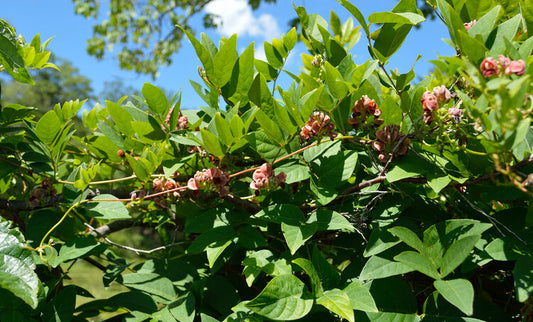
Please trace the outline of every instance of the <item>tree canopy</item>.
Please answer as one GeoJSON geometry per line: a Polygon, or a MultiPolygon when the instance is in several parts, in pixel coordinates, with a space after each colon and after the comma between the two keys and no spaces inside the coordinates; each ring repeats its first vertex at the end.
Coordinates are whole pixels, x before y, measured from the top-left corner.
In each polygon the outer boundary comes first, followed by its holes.
{"type": "MultiPolygon", "coordinates": [[[[114,0],[106,2],[95,0],[73,0],[76,14],[89,18],[93,18],[98,21],[93,28],[93,37],[88,40],[87,50],[89,54],[101,59],[115,51],[121,69],[132,70],[138,73],[148,74],[155,78],[160,67],[171,64],[173,55],[180,49],[183,32],[178,26],[190,31],[192,30],[190,22],[193,17],[202,15],[204,27],[215,27],[216,25],[212,15],[202,12],[205,6],[213,0],[151,0],[145,1],[133,0],[114,0]]],[[[276,0],[247,0],[252,9],[257,9],[262,2],[276,2],[276,0]]]]}

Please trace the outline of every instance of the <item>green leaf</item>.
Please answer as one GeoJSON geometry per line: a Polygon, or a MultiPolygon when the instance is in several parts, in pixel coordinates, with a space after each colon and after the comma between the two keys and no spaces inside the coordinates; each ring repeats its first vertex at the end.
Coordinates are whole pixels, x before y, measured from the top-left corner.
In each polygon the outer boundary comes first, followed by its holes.
{"type": "MultiPolygon", "coordinates": [[[[235,104],[240,102],[241,106],[247,104],[249,99],[248,96],[254,77],[254,43],[252,42],[242,53],[239,57],[236,66],[234,67],[234,73],[237,73],[236,78],[236,83],[234,92],[229,99],[235,104]],[[235,70],[237,68],[238,66],[238,70],[235,70]]],[[[235,80],[232,79],[231,84],[235,83],[235,80]]]]}
{"type": "Polygon", "coordinates": [[[348,321],[353,322],[355,321],[354,314],[351,304],[350,299],[347,293],[339,289],[326,290],[321,297],[317,298],[316,303],[325,307],[330,311],[338,315],[347,319],[348,321]]]}
{"type": "Polygon", "coordinates": [[[457,34],[457,30],[466,30],[464,27],[463,22],[459,15],[453,8],[446,0],[436,0],[439,9],[443,17],[446,22],[446,27],[447,25],[452,40],[456,45],[460,45],[460,40],[457,34]]]}
{"type": "Polygon", "coordinates": [[[316,88],[302,96],[298,101],[297,106],[301,113],[301,117],[303,117],[302,121],[307,121],[308,117],[309,117],[316,107],[318,101],[322,93],[323,86],[316,88]]]}
{"type": "Polygon", "coordinates": [[[159,88],[149,83],[144,83],[142,90],[142,94],[145,99],[149,109],[153,112],[162,116],[167,110],[168,105],[168,101],[164,92],[159,88]]]}
{"type": "Polygon", "coordinates": [[[284,141],[283,135],[281,131],[279,126],[265,113],[260,109],[256,114],[256,121],[260,124],[261,128],[272,140],[281,145],[284,141]]]}
{"type": "Polygon", "coordinates": [[[301,267],[309,277],[311,282],[312,290],[315,298],[321,297],[324,291],[322,285],[320,278],[312,262],[306,259],[302,258],[295,258],[292,262],[301,267]]]}
{"type": "Polygon", "coordinates": [[[2,49],[0,52],[0,63],[11,76],[16,80],[20,82],[34,85],[35,83],[25,67],[24,59],[21,55],[17,47],[17,37],[13,30],[3,19],[0,23],[0,48],[2,49]]]}
{"type": "Polygon", "coordinates": [[[221,142],[227,146],[230,146],[233,142],[234,138],[231,131],[230,126],[227,121],[223,118],[219,112],[218,111],[215,115],[214,120],[215,125],[218,136],[221,142]]]}
{"type": "Polygon", "coordinates": [[[377,308],[374,300],[369,290],[365,287],[358,281],[352,281],[344,290],[348,296],[353,310],[358,310],[366,312],[378,312],[378,308],[377,308]]]}
{"type": "Polygon", "coordinates": [[[471,284],[468,280],[462,279],[455,279],[453,280],[437,280],[433,283],[438,292],[449,302],[458,308],[463,312],[468,315],[473,315],[474,290],[471,284]]]}
{"type": "Polygon", "coordinates": [[[230,37],[231,38],[225,40],[214,57],[213,61],[213,65],[214,69],[211,75],[208,74],[209,78],[216,87],[221,88],[228,83],[231,78],[232,74],[232,70],[238,57],[238,54],[236,48],[237,35],[235,34],[230,37]]]}
{"type": "Polygon", "coordinates": [[[366,263],[361,272],[359,279],[364,280],[369,280],[383,278],[391,276],[404,274],[413,271],[414,269],[407,265],[402,263],[389,260],[376,255],[371,257],[366,263]]]}
{"type": "Polygon", "coordinates": [[[517,260],[520,256],[520,246],[516,240],[516,239],[509,237],[505,237],[501,238],[497,238],[491,241],[485,248],[485,252],[492,258],[499,261],[508,261],[517,260]]]}
{"type": "Polygon", "coordinates": [[[62,289],[60,293],[53,297],[46,305],[43,309],[42,318],[46,321],[60,322],[61,321],[70,321],[72,318],[74,313],[76,302],[76,286],[70,285],[62,289]]]}
{"type": "Polygon", "coordinates": [[[271,92],[268,86],[266,78],[263,74],[258,73],[253,81],[248,94],[249,99],[257,106],[259,107],[261,111],[265,113],[268,117],[273,118],[274,116],[274,100],[271,92]]]}
{"type": "Polygon", "coordinates": [[[58,258],[55,260],[59,263],[78,258],[83,258],[95,254],[99,253],[106,249],[107,245],[100,243],[91,237],[80,237],[68,240],[60,249],[58,258]]]}
{"type": "Polygon", "coordinates": [[[529,1],[521,1],[520,4],[522,8],[522,14],[527,28],[528,36],[531,37],[533,36],[533,4],[529,1]]]}
{"type": "Polygon", "coordinates": [[[186,294],[179,297],[178,300],[171,303],[167,306],[171,314],[177,321],[190,322],[194,322],[195,312],[195,302],[196,304],[195,296],[190,292],[186,293],[186,294]]]}
{"type": "Polygon", "coordinates": [[[285,35],[283,39],[283,43],[287,51],[291,51],[293,49],[297,42],[298,35],[295,27],[294,26],[289,32],[285,35]]]}
{"type": "Polygon", "coordinates": [[[495,37],[495,41],[490,49],[490,55],[497,56],[504,53],[506,47],[505,42],[506,40],[511,41],[513,40],[517,32],[521,22],[521,16],[522,15],[518,14],[510,19],[498,25],[495,37]]]}
{"type": "Polygon", "coordinates": [[[339,71],[332,65],[327,61],[326,61],[324,65],[326,72],[326,83],[328,88],[330,92],[335,98],[339,100],[345,97],[347,93],[348,89],[339,71]]]}
{"type": "MultiPolygon", "coordinates": [[[[402,313],[384,312],[374,313],[376,312],[367,312],[365,316],[360,315],[356,313],[356,319],[360,319],[362,317],[367,321],[372,321],[393,322],[418,322],[422,319],[416,314],[406,314],[402,313]]],[[[476,321],[468,321],[471,322],[478,322],[476,321]]],[[[426,317],[423,319],[425,320],[428,318],[426,317]]]]}
{"type": "Polygon", "coordinates": [[[346,230],[352,232],[356,231],[355,230],[352,224],[343,216],[337,212],[332,210],[324,209],[318,209],[311,214],[307,220],[307,223],[317,223],[317,231],[330,230],[346,230]]]}
{"type": "Polygon", "coordinates": [[[371,34],[370,33],[368,26],[362,13],[351,3],[347,0],[337,0],[340,4],[348,10],[356,19],[358,21],[365,32],[367,36],[371,34]]]}
{"type": "Polygon", "coordinates": [[[31,252],[25,248],[25,243],[23,235],[17,230],[13,229],[9,229],[9,224],[7,224],[0,219],[0,288],[4,289],[10,292],[15,296],[21,299],[33,308],[37,308],[38,300],[37,296],[39,281],[37,275],[34,273],[35,265],[33,261],[31,252]]]}
{"type": "Polygon", "coordinates": [[[275,143],[263,130],[258,132],[254,132],[250,133],[245,137],[251,146],[265,161],[269,162],[273,162],[277,158],[282,156],[286,154],[279,144],[275,143]]]}
{"type": "Polygon", "coordinates": [[[171,281],[167,278],[155,273],[133,273],[123,275],[123,284],[128,287],[147,293],[153,296],[155,300],[164,303],[169,301],[175,299],[176,295],[175,291],[174,286],[171,281]]]}
{"type": "Polygon", "coordinates": [[[140,159],[140,158],[137,159],[133,157],[128,154],[126,154],[126,158],[128,162],[128,163],[135,173],[136,176],[142,181],[148,181],[150,178],[151,173],[150,172],[147,168],[147,167],[140,159]]]}
{"type": "Polygon", "coordinates": [[[223,157],[225,154],[225,150],[223,146],[221,144],[218,138],[212,133],[207,130],[203,129],[200,129],[202,140],[207,151],[212,154],[218,157],[223,157]]]}
{"type": "Polygon", "coordinates": [[[406,38],[412,27],[412,25],[408,25],[404,24],[402,25],[386,23],[376,31],[377,35],[374,42],[373,48],[378,57],[381,62],[387,61],[400,47],[406,38]]]}
{"type": "Polygon", "coordinates": [[[214,71],[213,60],[210,53],[208,49],[207,49],[195,38],[193,34],[179,25],[178,26],[186,35],[192,44],[195,50],[196,54],[200,60],[208,76],[212,75],[214,71]]]}
{"type": "Polygon", "coordinates": [[[502,12],[502,8],[499,4],[491,10],[482,17],[474,24],[472,26],[468,32],[473,38],[477,34],[481,35],[484,42],[486,42],[489,36],[493,29],[496,22],[497,22],[501,12],[502,12]]]}
{"type": "Polygon", "coordinates": [[[265,40],[264,45],[265,55],[269,64],[273,67],[277,69],[278,69],[282,68],[284,63],[282,55],[278,52],[278,50],[265,40]]]}
{"type": "MultiPolygon", "coordinates": [[[[118,104],[110,101],[106,101],[106,107],[109,114],[112,118],[115,125],[123,134],[130,136],[134,135],[135,131],[132,126],[132,123],[134,120],[130,113],[118,104]]],[[[105,123],[99,123],[102,125],[108,125],[105,123]]],[[[107,134],[107,136],[111,139],[107,134]]]]}
{"type": "Polygon", "coordinates": [[[55,112],[55,111],[51,110],[46,113],[41,117],[37,123],[35,128],[35,132],[39,139],[46,144],[49,145],[53,144],[54,139],[61,129],[62,122],[61,121],[55,112]]]}
{"type": "Polygon", "coordinates": [[[447,187],[450,183],[452,180],[447,174],[440,172],[437,171],[437,173],[428,172],[426,175],[428,184],[429,187],[437,194],[443,189],[447,187]]]}
{"type": "Polygon", "coordinates": [[[313,306],[313,299],[306,296],[305,284],[293,275],[281,275],[272,279],[258,296],[245,304],[246,307],[263,317],[274,320],[297,320],[307,315],[313,306]]]}
{"type": "Polygon", "coordinates": [[[397,237],[405,243],[411,247],[415,249],[420,252],[423,252],[425,247],[424,246],[422,242],[416,234],[408,228],[400,226],[396,226],[389,229],[388,230],[391,234],[397,237]]]}
{"type": "MultiPolygon", "coordinates": [[[[107,220],[120,219],[124,219],[131,218],[128,210],[121,201],[91,201],[86,203],[85,210],[86,208],[86,215],[92,217],[107,220]]],[[[94,199],[103,200],[118,200],[118,198],[112,195],[107,194],[103,194],[94,199]]]]}
{"type": "Polygon", "coordinates": [[[311,176],[310,184],[310,188],[316,198],[316,201],[321,205],[325,206],[331,202],[337,197],[338,193],[334,187],[324,185],[317,177],[311,176]]]}
{"type": "Polygon", "coordinates": [[[474,63],[477,64],[481,62],[484,58],[485,54],[488,50],[482,42],[475,38],[469,36],[467,32],[458,29],[457,34],[460,40],[460,48],[465,55],[474,63]]]}
{"type": "Polygon", "coordinates": [[[364,257],[369,257],[380,253],[396,245],[402,241],[387,230],[382,229],[378,227],[378,228],[373,229],[368,241],[367,245],[363,254],[364,257]]]}
{"type": "Polygon", "coordinates": [[[313,223],[309,224],[300,222],[296,220],[290,219],[283,219],[281,224],[281,228],[283,235],[290,250],[291,254],[295,254],[298,249],[303,246],[306,241],[313,236],[316,231],[317,224],[313,223]]]}
{"type": "Polygon", "coordinates": [[[426,275],[435,279],[440,279],[439,273],[438,273],[437,269],[430,259],[424,255],[417,252],[411,251],[405,251],[394,257],[394,261],[395,260],[420,272],[426,275]]]}
{"type": "Polygon", "coordinates": [[[515,287],[518,301],[524,303],[533,293],[533,258],[530,256],[522,256],[516,261],[513,273],[515,283],[515,287]]]}
{"type": "Polygon", "coordinates": [[[417,176],[427,172],[428,168],[428,163],[420,158],[415,156],[407,155],[400,158],[402,159],[397,160],[395,166],[389,170],[386,176],[386,180],[390,183],[403,179],[417,176]]]}
{"type": "Polygon", "coordinates": [[[149,117],[149,122],[135,121],[131,122],[131,124],[136,133],[141,137],[144,142],[149,143],[154,143],[162,141],[166,138],[166,135],[161,128],[161,125],[156,122],[152,117],[149,117]]]}
{"type": "Polygon", "coordinates": [[[187,253],[192,254],[204,252],[208,247],[214,248],[219,247],[225,245],[228,241],[232,241],[236,234],[234,229],[230,226],[223,225],[215,227],[203,233],[195,239],[187,249],[187,253]]]}
{"type": "Polygon", "coordinates": [[[440,270],[441,270],[441,278],[445,278],[449,274],[456,268],[469,256],[475,245],[481,237],[481,235],[476,235],[463,238],[456,241],[449,247],[443,257],[440,270]]]}
{"type": "Polygon", "coordinates": [[[369,60],[364,63],[358,66],[357,67],[353,73],[351,78],[351,82],[358,87],[363,83],[363,81],[367,80],[377,68],[379,64],[379,60],[369,60]]]}
{"type": "Polygon", "coordinates": [[[417,24],[426,20],[423,16],[415,13],[407,12],[398,13],[392,12],[378,12],[376,13],[372,13],[368,18],[369,23],[372,24],[390,23],[399,24],[417,25],[417,24]]]}
{"type": "Polygon", "coordinates": [[[212,268],[217,260],[227,247],[231,245],[232,241],[233,240],[229,240],[227,241],[221,245],[216,245],[212,247],[211,246],[206,248],[206,253],[210,269],[211,268],[212,268]]]}
{"type": "MultiPolygon", "coordinates": [[[[104,300],[97,300],[81,305],[75,310],[79,312],[95,312],[102,308],[107,308],[111,311],[115,311],[120,308],[124,308],[131,312],[132,311],[147,313],[154,313],[157,309],[157,305],[154,301],[153,298],[145,293],[138,291],[130,291],[121,293],[104,300]]],[[[135,274],[126,274],[130,276],[135,274]]]]}

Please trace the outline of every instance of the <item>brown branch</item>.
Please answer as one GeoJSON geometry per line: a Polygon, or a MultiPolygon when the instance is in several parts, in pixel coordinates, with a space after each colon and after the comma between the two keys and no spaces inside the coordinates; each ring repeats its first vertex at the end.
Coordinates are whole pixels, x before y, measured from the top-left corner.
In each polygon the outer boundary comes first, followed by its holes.
{"type": "Polygon", "coordinates": [[[99,263],[93,259],[89,257],[84,258],[82,259],[84,260],[92,265],[102,271],[105,271],[106,267],[99,263]]]}
{"type": "Polygon", "coordinates": [[[246,211],[251,214],[255,214],[259,212],[262,208],[259,206],[253,203],[235,196],[231,195],[228,195],[224,197],[224,199],[234,204],[235,205],[240,207],[246,211]]]}
{"type": "Polygon", "coordinates": [[[132,227],[134,224],[134,219],[125,219],[121,220],[118,220],[105,225],[101,226],[97,228],[90,229],[89,235],[90,234],[96,237],[102,237],[121,230],[124,229],[132,227]]]}
{"type": "Polygon", "coordinates": [[[185,241],[173,243],[165,245],[148,250],[136,249],[136,248],[119,244],[112,241],[108,238],[103,235],[98,234],[97,229],[93,227],[87,223],[84,222],[84,225],[97,235],[97,237],[102,238],[106,243],[119,248],[134,252],[138,255],[143,254],[149,255],[156,252],[167,249],[177,246],[189,243],[192,241],[185,241]]]}

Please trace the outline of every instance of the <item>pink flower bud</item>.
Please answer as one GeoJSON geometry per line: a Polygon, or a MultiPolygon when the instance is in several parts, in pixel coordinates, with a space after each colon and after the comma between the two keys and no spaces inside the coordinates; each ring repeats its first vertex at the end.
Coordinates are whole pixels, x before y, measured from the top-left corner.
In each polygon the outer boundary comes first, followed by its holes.
{"type": "Polygon", "coordinates": [[[443,103],[447,103],[451,98],[451,94],[449,90],[443,85],[439,86],[441,87],[435,87],[433,91],[438,100],[438,102],[443,103]]]}
{"type": "Polygon", "coordinates": [[[153,180],[152,188],[156,193],[158,192],[162,192],[164,190],[163,187],[163,181],[161,179],[157,178],[153,180]]]}
{"type": "Polygon", "coordinates": [[[402,143],[400,144],[395,152],[396,155],[404,155],[408,153],[409,146],[410,142],[409,138],[405,138],[405,134],[400,132],[400,126],[395,124],[390,124],[381,129],[376,131],[376,141],[372,142],[372,147],[378,152],[378,157],[381,162],[386,162],[387,156],[391,154],[398,143],[403,139],[402,143]]]}
{"type": "Polygon", "coordinates": [[[500,54],[499,57],[498,61],[501,66],[505,68],[506,67],[511,63],[511,60],[507,57],[503,55],[500,54]]]}
{"type": "Polygon", "coordinates": [[[335,126],[328,115],[321,112],[315,111],[309,118],[306,124],[302,127],[300,135],[303,140],[308,140],[312,137],[317,136],[322,136],[327,135],[331,137],[333,135],[332,131],[334,130],[335,126]]]}
{"type": "Polygon", "coordinates": [[[463,113],[461,109],[457,108],[449,108],[448,110],[448,114],[452,116],[458,117],[462,116],[462,112],[463,113]]]}
{"type": "Polygon", "coordinates": [[[171,190],[177,188],[176,182],[172,179],[170,178],[165,181],[165,189],[167,190],[171,190]]]}
{"type": "Polygon", "coordinates": [[[438,107],[438,102],[437,97],[434,93],[427,91],[423,94],[421,101],[424,110],[433,111],[437,110],[439,106],[438,107]]]}
{"type": "Polygon", "coordinates": [[[189,189],[194,190],[199,190],[199,186],[198,183],[195,178],[190,178],[188,181],[187,185],[189,189]]]}
{"type": "Polygon", "coordinates": [[[498,75],[499,74],[499,70],[498,61],[497,61],[491,57],[486,57],[483,61],[480,66],[480,68],[482,72],[484,77],[490,77],[494,75],[498,75]]]}
{"type": "Polygon", "coordinates": [[[525,63],[523,60],[519,60],[517,61],[511,61],[509,65],[505,68],[504,73],[507,75],[509,75],[513,73],[519,76],[523,75],[525,71],[525,63]]]}
{"type": "Polygon", "coordinates": [[[254,190],[267,189],[271,189],[281,185],[281,184],[285,182],[286,176],[283,172],[275,176],[272,169],[272,165],[268,163],[264,163],[259,169],[255,170],[253,176],[253,180],[250,184],[250,188],[254,190]]]}

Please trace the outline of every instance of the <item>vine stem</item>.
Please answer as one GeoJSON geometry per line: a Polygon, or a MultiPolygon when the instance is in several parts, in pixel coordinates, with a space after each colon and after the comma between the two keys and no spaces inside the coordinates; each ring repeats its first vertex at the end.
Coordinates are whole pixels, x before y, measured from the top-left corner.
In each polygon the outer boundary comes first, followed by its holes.
{"type": "Polygon", "coordinates": [[[89,224],[85,222],[84,221],[84,225],[88,228],[93,232],[94,232],[107,243],[114,246],[130,251],[135,252],[137,255],[142,254],[146,254],[148,255],[158,251],[167,249],[176,246],[188,243],[190,243],[190,241],[186,241],[173,243],[161,246],[148,250],[144,250],[135,248],[128,246],[122,245],[114,242],[105,236],[99,233],[96,228],[93,227],[89,224]]]}
{"type": "MultiPolygon", "coordinates": [[[[331,140],[332,139],[325,139],[321,141],[317,141],[311,144],[301,148],[289,154],[278,159],[273,161],[272,164],[275,164],[282,161],[287,159],[308,149],[312,147],[316,146],[321,143],[324,143],[331,140]]],[[[243,170],[232,174],[228,176],[231,178],[250,172],[254,171],[260,168],[260,166],[259,166],[243,170]]],[[[343,139],[357,139],[368,140],[365,138],[358,137],[352,136],[338,136],[334,138],[334,140],[343,139]]]]}
{"type": "MultiPolygon", "coordinates": [[[[137,176],[135,174],[130,176],[122,178],[106,180],[90,182],[89,185],[94,185],[111,183],[125,181],[137,178],[137,176]]],[[[75,184],[75,182],[67,181],[62,180],[58,179],[57,182],[65,184],[69,184],[71,185],[75,184]]],[[[165,175],[156,174],[152,174],[151,177],[162,177],[165,175]]]]}
{"type": "Polygon", "coordinates": [[[52,227],[47,232],[42,239],[39,246],[37,249],[38,250],[40,254],[42,252],[40,251],[44,248],[43,244],[44,244],[46,239],[66,218],[71,211],[77,206],[83,203],[91,201],[90,199],[86,199],[78,202],[74,204],[70,207],[69,208],[58,222],[52,227]]]}

